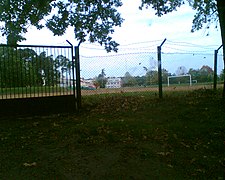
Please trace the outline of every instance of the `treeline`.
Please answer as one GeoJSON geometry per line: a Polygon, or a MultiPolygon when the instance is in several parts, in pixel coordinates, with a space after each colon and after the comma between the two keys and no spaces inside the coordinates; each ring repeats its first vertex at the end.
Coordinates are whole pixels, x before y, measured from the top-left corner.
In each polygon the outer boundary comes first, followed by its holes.
{"type": "MultiPolygon", "coordinates": [[[[162,69],[162,82],[163,84],[167,84],[168,82],[168,76],[186,75],[187,74],[191,75],[192,81],[196,83],[204,83],[213,82],[214,74],[214,72],[211,67],[205,65],[198,69],[192,69],[194,68],[188,69],[190,70],[186,72],[182,72],[179,74],[173,74],[169,73],[166,69],[162,69]]],[[[158,71],[149,71],[144,75],[146,76],[133,76],[128,72],[125,73],[124,77],[122,77],[122,86],[126,87],[133,86],[142,86],[157,85],[158,83],[158,71]]],[[[171,78],[170,80],[170,84],[183,84],[190,83],[190,78],[188,77],[178,77],[174,78],[171,78]]],[[[223,81],[223,71],[219,74],[218,79],[219,81],[223,81]]]]}
{"type": "MultiPolygon", "coordinates": [[[[192,83],[204,83],[213,82],[214,76],[214,72],[211,67],[205,65],[198,69],[192,69],[194,68],[189,69],[189,71],[183,69],[175,74],[169,73],[166,69],[162,69],[162,83],[167,85],[168,81],[168,77],[171,76],[185,75],[187,74],[191,75],[192,83]]],[[[123,77],[121,77],[121,83],[122,87],[146,86],[154,85],[158,85],[158,71],[154,70],[150,70],[152,71],[147,71],[145,75],[143,76],[133,76],[128,72],[127,71],[123,77]]],[[[104,69],[103,69],[101,74],[95,78],[95,82],[99,87],[104,88],[107,81],[106,75],[104,69]]],[[[178,77],[174,78],[170,78],[170,84],[185,84],[190,83],[190,78],[188,77],[178,77]]],[[[218,77],[218,81],[223,81],[223,70],[218,77]]]]}
{"type": "Polygon", "coordinates": [[[6,47],[2,46],[4,47],[0,47],[0,88],[20,87],[43,86],[43,85],[50,86],[54,86],[60,84],[60,78],[66,73],[70,73],[72,65],[68,58],[62,55],[58,55],[54,59],[53,55],[49,55],[44,51],[38,54],[35,50],[28,48],[23,49],[19,49],[11,47],[6,47]]]}

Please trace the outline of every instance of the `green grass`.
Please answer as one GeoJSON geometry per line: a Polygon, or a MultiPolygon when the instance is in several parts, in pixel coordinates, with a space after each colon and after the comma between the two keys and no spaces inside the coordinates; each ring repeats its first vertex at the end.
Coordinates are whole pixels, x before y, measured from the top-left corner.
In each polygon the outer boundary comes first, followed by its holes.
{"type": "Polygon", "coordinates": [[[13,94],[17,95],[21,95],[26,96],[28,94],[39,94],[50,93],[55,94],[53,93],[60,94],[58,93],[62,94],[67,93],[71,91],[71,89],[67,88],[60,87],[54,86],[42,86],[36,87],[32,86],[34,87],[20,87],[4,88],[0,88],[0,95],[13,95],[13,94]]]}
{"type": "Polygon", "coordinates": [[[199,90],[191,92],[181,92],[174,94],[168,92],[164,94],[164,99],[160,100],[154,93],[130,93],[87,96],[83,99],[83,105],[84,109],[78,114],[62,115],[57,115],[45,117],[13,118],[0,120],[0,179],[121,179],[225,179],[225,113],[220,91],[215,93],[210,90],[199,90]]]}

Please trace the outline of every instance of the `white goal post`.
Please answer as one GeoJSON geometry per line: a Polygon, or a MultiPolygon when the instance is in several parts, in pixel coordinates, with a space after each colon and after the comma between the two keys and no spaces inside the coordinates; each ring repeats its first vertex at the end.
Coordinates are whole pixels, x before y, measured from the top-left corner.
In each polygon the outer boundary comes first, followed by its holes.
{"type": "Polygon", "coordinates": [[[183,77],[189,77],[190,85],[191,87],[192,85],[192,79],[190,74],[188,74],[184,75],[172,76],[168,76],[168,88],[170,84],[170,79],[174,78],[183,77]]]}

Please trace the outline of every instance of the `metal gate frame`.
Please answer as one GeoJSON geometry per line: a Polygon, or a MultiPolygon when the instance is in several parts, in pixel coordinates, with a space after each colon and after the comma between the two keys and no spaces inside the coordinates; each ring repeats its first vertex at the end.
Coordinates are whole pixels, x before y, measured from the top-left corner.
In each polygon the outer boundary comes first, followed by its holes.
{"type": "MultiPolygon", "coordinates": [[[[47,91],[42,92],[45,87],[10,87],[7,91],[2,85],[2,74],[4,74],[2,64],[7,64],[5,58],[3,54],[0,58],[0,97],[6,97],[4,98],[0,98],[0,116],[15,115],[37,115],[53,113],[63,113],[74,112],[78,111],[81,107],[81,100],[80,85],[79,87],[80,81],[80,74],[79,53],[79,49],[77,54],[76,46],[75,49],[76,54],[74,57],[74,48],[72,44],[67,41],[71,46],[55,46],[33,45],[20,45],[14,46],[4,45],[0,45],[0,48],[4,49],[8,48],[16,51],[16,57],[15,59],[19,58],[17,52],[20,49],[30,48],[34,48],[44,49],[50,49],[51,53],[53,49],[67,49],[69,53],[69,62],[71,62],[72,70],[69,71],[72,73],[71,79],[69,80],[73,90],[67,92],[63,89],[59,94],[55,93],[55,88],[57,89],[58,85],[54,86],[49,86],[47,91]],[[22,94],[17,95],[15,91],[21,91],[22,89],[22,94]],[[6,95],[3,96],[3,91],[6,90],[6,95]],[[32,95],[31,90],[35,92],[32,95]],[[7,94],[8,90],[11,94],[7,94]],[[23,95],[23,91],[27,93],[23,95]],[[27,92],[29,88],[30,93],[27,92]],[[50,91],[53,90],[53,92],[50,91]]],[[[8,64],[14,66],[11,61],[8,64]]],[[[8,60],[10,59],[8,56],[8,60]]]]}

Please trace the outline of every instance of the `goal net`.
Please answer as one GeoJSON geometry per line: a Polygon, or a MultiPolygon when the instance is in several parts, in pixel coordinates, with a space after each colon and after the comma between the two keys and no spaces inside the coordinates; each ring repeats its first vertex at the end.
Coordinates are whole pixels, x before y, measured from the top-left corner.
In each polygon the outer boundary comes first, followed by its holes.
{"type": "Polygon", "coordinates": [[[174,78],[173,84],[181,84],[182,80],[184,81],[182,82],[188,81],[188,83],[191,87],[192,83],[192,79],[190,74],[185,74],[187,75],[182,75],[172,76],[168,76],[168,86],[170,86],[172,78],[173,80],[174,78]]]}

